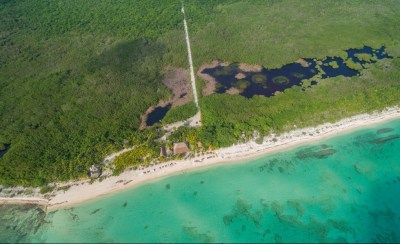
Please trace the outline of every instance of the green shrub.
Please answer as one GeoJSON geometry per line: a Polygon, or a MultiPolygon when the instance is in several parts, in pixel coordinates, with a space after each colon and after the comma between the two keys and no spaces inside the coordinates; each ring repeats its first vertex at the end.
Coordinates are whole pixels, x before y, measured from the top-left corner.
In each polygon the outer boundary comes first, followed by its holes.
{"type": "Polygon", "coordinates": [[[278,77],[274,77],[272,80],[274,84],[279,85],[286,85],[290,82],[289,78],[288,78],[284,76],[276,76],[278,77]]]}
{"type": "Polygon", "coordinates": [[[347,59],[345,62],[346,66],[350,68],[351,69],[358,71],[361,71],[363,68],[361,64],[359,63],[354,62],[352,59],[347,59]]]}
{"type": "Polygon", "coordinates": [[[162,121],[162,124],[168,124],[187,119],[195,115],[197,111],[195,104],[192,102],[190,102],[181,106],[173,107],[169,110],[165,116],[162,121]]]}
{"type": "Polygon", "coordinates": [[[228,66],[225,66],[224,68],[223,66],[221,70],[216,70],[215,74],[218,76],[223,75],[230,75],[233,71],[232,67],[228,66]]]}
{"type": "Polygon", "coordinates": [[[376,57],[370,54],[364,53],[358,53],[354,55],[358,60],[368,62],[372,61],[376,61],[377,59],[376,57]]]}
{"type": "Polygon", "coordinates": [[[297,78],[300,79],[304,77],[305,75],[301,73],[293,73],[292,75],[297,78]]]}
{"type": "Polygon", "coordinates": [[[332,61],[330,62],[329,63],[329,64],[331,67],[335,69],[339,68],[339,66],[337,62],[338,61],[332,61]]]}
{"type": "Polygon", "coordinates": [[[235,87],[240,90],[245,90],[250,84],[250,82],[246,80],[239,80],[235,83],[235,87]]]}
{"type": "Polygon", "coordinates": [[[256,74],[252,76],[251,79],[254,83],[259,84],[265,84],[267,81],[267,76],[263,74],[256,74]]]}
{"type": "Polygon", "coordinates": [[[55,187],[47,185],[42,187],[41,186],[40,193],[43,194],[48,193],[54,190],[55,188],[55,187]]]}

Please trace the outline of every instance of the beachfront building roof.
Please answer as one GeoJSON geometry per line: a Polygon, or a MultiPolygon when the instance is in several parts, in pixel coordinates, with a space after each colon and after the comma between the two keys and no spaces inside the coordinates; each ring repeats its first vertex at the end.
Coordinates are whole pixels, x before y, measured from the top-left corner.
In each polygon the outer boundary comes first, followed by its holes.
{"type": "Polygon", "coordinates": [[[185,153],[190,151],[189,146],[187,142],[180,142],[178,143],[174,143],[173,146],[173,151],[174,155],[185,153]]]}
{"type": "Polygon", "coordinates": [[[92,178],[98,178],[101,174],[102,172],[100,166],[98,164],[95,164],[91,165],[91,166],[89,170],[89,176],[92,178]]]}

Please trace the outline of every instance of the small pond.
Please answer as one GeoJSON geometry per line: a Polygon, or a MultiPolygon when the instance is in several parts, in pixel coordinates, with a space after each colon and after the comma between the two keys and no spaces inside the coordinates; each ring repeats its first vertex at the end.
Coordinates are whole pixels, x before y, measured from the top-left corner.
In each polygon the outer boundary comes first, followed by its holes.
{"type": "Polygon", "coordinates": [[[160,106],[155,108],[152,112],[148,114],[146,122],[147,127],[148,126],[152,126],[157,123],[161,122],[161,121],[165,116],[166,114],[170,109],[172,105],[171,104],[167,104],[167,105],[162,107],[160,106]]]}
{"type": "MultiPolygon", "coordinates": [[[[247,72],[240,69],[239,63],[233,63],[226,66],[220,65],[213,68],[204,69],[202,73],[212,76],[217,81],[215,93],[224,93],[239,94],[247,98],[251,98],[255,95],[261,95],[269,97],[275,95],[276,92],[281,92],[289,88],[302,85],[302,80],[312,78],[318,74],[323,78],[335,77],[340,75],[349,77],[359,75],[360,70],[365,69],[365,64],[374,63],[380,59],[387,58],[391,58],[385,51],[385,47],[374,49],[365,45],[362,49],[349,49],[346,51],[348,56],[346,60],[336,57],[328,57],[322,61],[318,61],[315,59],[304,59],[302,64],[298,63],[294,63],[288,64],[278,69],[270,69],[262,68],[260,72],[247,72]]],[[[317,85],[317,81],[311,81],[311,86],[317,85]]]]}
{"type": "Polygon", "coordinates": [[[0,147],[0,158],[9,150],[10,146],[10,144],[6,144],[2,147],[0,147]]]}

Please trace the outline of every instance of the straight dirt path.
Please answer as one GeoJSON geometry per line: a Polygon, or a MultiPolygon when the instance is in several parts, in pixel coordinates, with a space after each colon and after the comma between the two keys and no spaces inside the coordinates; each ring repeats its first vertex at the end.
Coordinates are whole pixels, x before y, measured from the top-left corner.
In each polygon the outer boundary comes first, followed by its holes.
{"type": "MultiPolygon", "coordinates": [[[[181,11],[183,15],[183,20],[184,26],[185,36],[187,47],[188,57],[190,72],[190,77],[193,95],[195,105],[196,105],[197,112],[194,116],[183,121],[179,121],[174,123],[163,126],[163,129],[167,132],[164,136],[159,139],[163,140],[167,140],[169,136],[173,131],[182,126],[197,127],[201,126],[201,115],[200,108],[198,102],[197,90],[196,85],[192,56],[190,43],[189,34],[184,7],[183,0],[182,5],[181,11]]],[[[113,162],[115,158],[124,153],[133,150],[133,147],[127,148],[117,152],[111,154],[104,158],[102,162],[104,165],[109,164],[113,162]]]]}
{"type": "Polygon", "coordinates": [[[186,18],[183,1],[182,2],[182,6],[181,11],[183,15],[184,28],[185,32],[185,37],[187,46],[188,56],[190,71],[190,76],[193,92],[194,102],[196,106],[197,110],[197,114],[193,117],[192,117],[194,121],[193,125],[196,126],[200,126],[200,120],[201,116],[200,109],[198,103],[197,90],[196,86],[194,70],[193,65],[191,49],[189,35],[188,27],[187,23],[186,18]]]}

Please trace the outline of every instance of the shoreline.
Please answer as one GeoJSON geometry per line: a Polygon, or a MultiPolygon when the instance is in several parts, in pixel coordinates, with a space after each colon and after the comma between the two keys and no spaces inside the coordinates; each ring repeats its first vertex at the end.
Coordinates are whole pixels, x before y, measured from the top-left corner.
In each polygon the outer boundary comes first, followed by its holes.
{"type": "Polygon", "coordinates": [[[20,197],[10,198],[0,197],[0,205],[5,204],[19,205],[20,204],[32,204],[40,206],[43,210],[43,211],[47,212],[47,209],[49,200],[44,198],[32,197],[20,197]]]}
{"type": "Polygon", "coordinates": [[[396,106],[385,109],[379,112],[374,112],[370,114],[361,114],[346,118],[334,123],[327,123],[314,127],[309,127],[290,131],[277,136],[273,134],[267,137],[265,137],[262,144],[258,144],[252,141],[242,144],[235,145],[225,148],[221,148],[190,159],[169,161],[142,169],[132,170],[127,170],[117,176],[110,176],[103,180],[90,184],[89,180],[71,181],[65,184],[57,184],[61,186],[71,185],[69,189],[63,192],[58,192],[48,200],[46,199],[24,197],[18,198],[0,198],[0,203],[17,201],[23,199],[24,203],[28,203],[47,202],[47,211],[52,211],[57,209],[79,204],[96,199],[101,196],[110,195],[117,192],[128,189],[132,189],[145,183],[152,182],[168,177],[208,167],[254,159],[273,153],[296,147],[301,145],[320,141],[332,137],[347,133],[351,131],[375,126],[375,125],[393,120],[400,119],[400,107],[396,106]]]}

